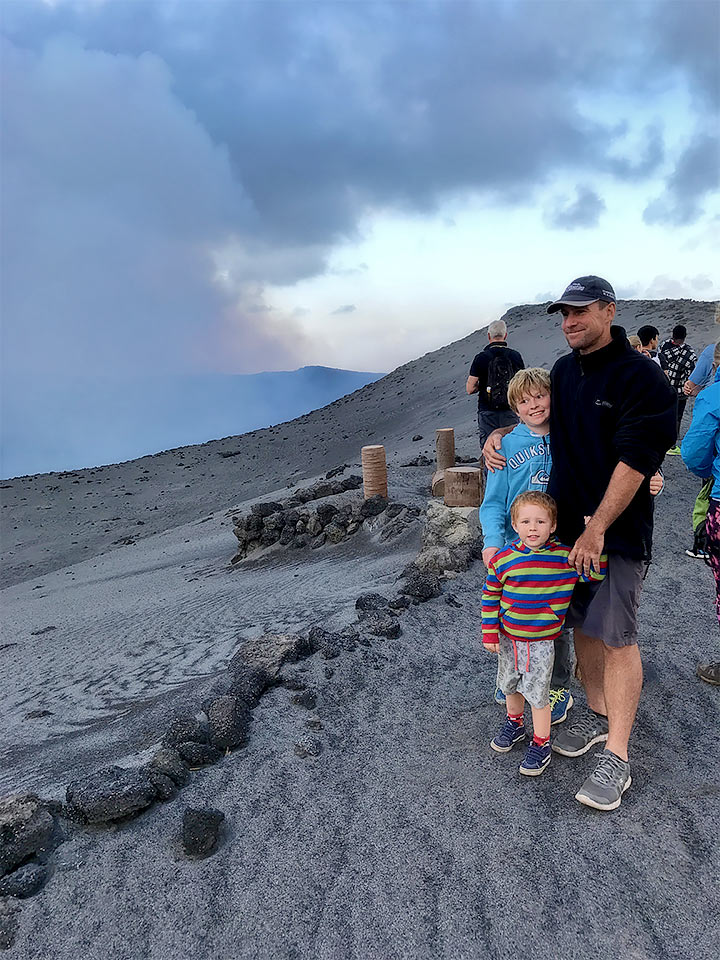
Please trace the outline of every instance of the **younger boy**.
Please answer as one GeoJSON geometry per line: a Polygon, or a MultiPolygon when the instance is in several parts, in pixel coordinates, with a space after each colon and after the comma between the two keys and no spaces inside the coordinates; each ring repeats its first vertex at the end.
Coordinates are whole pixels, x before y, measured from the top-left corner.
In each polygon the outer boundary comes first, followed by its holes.
{"type": "Polygon", "coordinates": [[[545,493],[530,491],[518,495],[511,506],[511,522],[518,537],[491,558],[482,598],[482,628],[483,644],[487,650],[498,654],[498,682],[506,698],[507,719],[490,745],[498,752],[508,752],[516,743],[525,739],[524,710],[526,701],[531,704],[534,735],[519,769],[522,774],[532,776],[541,774],[550,761],[550,735],[551,719],[550,690],[554,656],[554,643],[561,632],[574,587],[578,580],[601,580],[605,576],[606,558],[602,556],[600,572],[592,571],[588,579],[568,563],[570,548],[563,545],[553,536],[557,523],[557,508],[554,500],[545,493]]]}

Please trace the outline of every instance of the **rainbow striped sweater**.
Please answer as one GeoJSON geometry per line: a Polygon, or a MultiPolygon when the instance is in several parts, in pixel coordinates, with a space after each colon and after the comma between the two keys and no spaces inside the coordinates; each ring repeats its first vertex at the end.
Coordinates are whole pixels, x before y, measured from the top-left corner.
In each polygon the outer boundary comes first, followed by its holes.
{"type": "Polygon", "coordinates": [[[553,640],[560,636],[575,584],[579,581],[603,580],[607,569],[607,556],[601,556],[599,572],[592,571],[589,577],[578,573],[568,562],[569,549],[552,536],[540,549],[532,550],[517,539],[495,554],[490,563],[482,598],[482,634],[484,643],[497,643],[499,631],[515,641],[553,640]]]}

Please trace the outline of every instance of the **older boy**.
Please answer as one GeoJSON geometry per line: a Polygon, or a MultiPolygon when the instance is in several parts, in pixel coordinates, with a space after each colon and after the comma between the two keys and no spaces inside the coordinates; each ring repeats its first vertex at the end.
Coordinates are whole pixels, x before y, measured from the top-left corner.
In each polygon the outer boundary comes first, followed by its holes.
{"type": "MultiPolygon", "coordinates": [[[[515,537],[511,514],[511,507],[517,496],[529,490],[545,492],[552,464],[549,435],[550,395],[550,373],[542,368],[533,367],[516,372],[508,387],[508,403],[521,422],[503,438],[501,450],[507,461],[507,469],[488,474],[487,489],[479,513],[483,534],[483,561],[487,568],[494,554],[515,537]]],[[[550,697],[553,725],[565,721],[573,702],[569,687],[573,669],[573,658],[570,634],[564,630],[555,642],[554,663],[550,697]]],[[[495,692],[496,702],[504,703],[505,699],[498,681],[495,692]]]]}

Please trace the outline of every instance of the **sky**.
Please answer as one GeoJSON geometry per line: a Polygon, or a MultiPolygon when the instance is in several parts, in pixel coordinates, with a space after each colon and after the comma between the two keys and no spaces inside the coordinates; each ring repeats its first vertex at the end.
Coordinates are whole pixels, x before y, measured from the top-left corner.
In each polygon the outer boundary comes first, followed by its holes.
{"type": "Polygon", "coordinates": [[[7,0],[2,5],[2,229],[0,260],[3,373],[27,385],[60,377],[256,372],[319,364],[357,370],[387,370],[486,325],[513,304],[553,299],[576,276],[594,272],[609,279],[620,297],[718,299],[720,250],[720,2],[668,2],[505,0],[474,2],[286,2],[106,0],[7,0]]]}

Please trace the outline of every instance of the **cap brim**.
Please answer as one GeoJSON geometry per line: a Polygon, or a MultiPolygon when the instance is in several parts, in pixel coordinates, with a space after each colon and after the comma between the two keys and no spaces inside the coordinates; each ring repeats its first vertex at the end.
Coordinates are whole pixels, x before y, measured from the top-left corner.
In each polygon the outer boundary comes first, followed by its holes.
{"type": "Polygon", "coordinates": [[[577,307],[582,306],[586,306],[592,303],[598,302],[599,298],[592,298],[594,299],[574,300],[563,300],[552,303],[547,309],[547,313],[551,314],[558,311],[563,306],[572,306],[577,307]]]}

